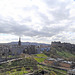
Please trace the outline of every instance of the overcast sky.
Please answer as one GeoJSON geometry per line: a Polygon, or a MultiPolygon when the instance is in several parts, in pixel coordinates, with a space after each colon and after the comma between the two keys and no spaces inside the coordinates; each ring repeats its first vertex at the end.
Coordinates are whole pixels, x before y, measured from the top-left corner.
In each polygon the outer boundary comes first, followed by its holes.
{"type": "Polygon", "coordinates": [[[59,41],[66,42],[75,43],[75,1],[73,0],[0,0],[0,43],[15,41],[18,41],[18,37],[21,36],[22,40],[22,41],[27,42],[27,41],[30,42],[34,42],[47,43],[51,43],[51,41],[59,41]]]}

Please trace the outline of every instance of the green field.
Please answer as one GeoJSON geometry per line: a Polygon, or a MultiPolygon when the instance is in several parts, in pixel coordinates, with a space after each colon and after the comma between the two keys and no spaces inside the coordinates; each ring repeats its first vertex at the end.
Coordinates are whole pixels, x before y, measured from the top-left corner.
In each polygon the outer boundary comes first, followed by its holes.
{"type": "Polygon", "coordinates": [[[57,50],[56,49],[56,53],[60,56],[69,57],[75,56],[74,55],[70,53],[65,51],[61,51],[61,52],[57,50]]]}
{"type": "MultiPolygon", "coordinates": [[[[18,71],[17,69],[13,69],[9,71],[5,71],[7,72],[4,71],[3,73],[0,73],[0,75],[22,75],[28,73],[28,71],[24,69],[26,68],[24,67],[22,68],[18,68],[21,70],[18,71]]],[[[30,68],[30,70],[31,70],[31,69],[30,68]]]]}
{"type": "Polygon", "coordinates": [[[50,72],[50,71],[54,71],[56,74],[57,75],[66,75],[67,73],[67,71],[57,69],[45,66],[41,65],[38,65],[38,67],[40,67],[44,70],[46,70],[50,72]]]}
{"type": "Polygon", "coordinates": [[[43,54],[36,54],[37,57],[42,57],[47,58],[47,56],[46,55],[42,53],[43,54]]]}
{"type": "Polygon", "coordinates": [[[34,58],[36,61],[40,63],[41,62],[45,62],[43,61],[47,58],[34,58]]]}

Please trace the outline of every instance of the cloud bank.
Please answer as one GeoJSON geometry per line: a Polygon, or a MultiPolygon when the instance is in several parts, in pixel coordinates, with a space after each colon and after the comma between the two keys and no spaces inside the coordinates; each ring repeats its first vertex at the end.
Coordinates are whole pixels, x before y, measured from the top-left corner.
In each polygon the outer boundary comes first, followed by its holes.
{"type": "MultiPolygon", "coordinates": [[[[52,41],[57,41],[68,42],[75,43],[74,37],[75,33],[75,20],[74,22],[75,16],[75,1],[73,0],[65,0],[67,1],[63,0],[0,0],[0,36],[4,38],[5,37],[9,36],[13,36],[13,34],[15,39],[17,35],[18,36],[22,36],[24,38],[25,36],[25,39],[22,41],[25,41],[26,38],[26,40],[27,41],[32,41],[41,42],[50,43],[52,41]],[[28,38],[27,40],[26,37],[28,38]]],[[[13,37],[10,40],[10,42],[13,38],[13,37]]],[[[6,38],[5,40],[8,42],[6,38]]]]}

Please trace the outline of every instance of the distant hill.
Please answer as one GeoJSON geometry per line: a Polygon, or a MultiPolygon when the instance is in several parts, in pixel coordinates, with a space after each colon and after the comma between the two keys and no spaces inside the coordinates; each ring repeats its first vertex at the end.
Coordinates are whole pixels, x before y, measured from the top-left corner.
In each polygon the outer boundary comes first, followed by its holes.
{"type": "Polygon", "coordinates": [[[71,57],[75,56],[75,44],[67,43],[56,42],[52,42],[51,45],[51,52],[56,55],[60,57],[68,57],[66,58],[71,57]]]}
{"type": "Polygon", "coordinates": [[[62,57],[66,58],[75,57],[75,44],[67,43],[56,42],[52,42],[51,44],[50,51],[49,50],[48,55],[50,55],[52,57],[62,57]]]}
{"type": "MultiPolygon", "coordinates": [[[[22,45],[51,45],[49,44],[42,43],[30,42],[21,42],[22,45]]],[[[12,43],[7,43],[10,44],[18,44],[18,42],[10,42],[12,43]]]]}

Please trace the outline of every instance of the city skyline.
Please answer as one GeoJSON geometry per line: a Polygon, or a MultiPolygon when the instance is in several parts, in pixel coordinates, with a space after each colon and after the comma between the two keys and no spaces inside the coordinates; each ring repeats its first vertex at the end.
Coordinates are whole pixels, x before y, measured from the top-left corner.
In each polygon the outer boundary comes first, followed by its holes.
{"type": "Polygon", "coordinates": [[[65,0],[67,1],[63,0],[0,0],[0,43],[6,43],[14,41],[18,41],[18,37],[20,36],[22,37],[22,41],[27,42],[31,42],[46,43],[50,44],[53,41],[59,41],[73,43],[75,44],[75,20],[74,22],[75,16],[75,1],[73,0],[65,0]]]}

